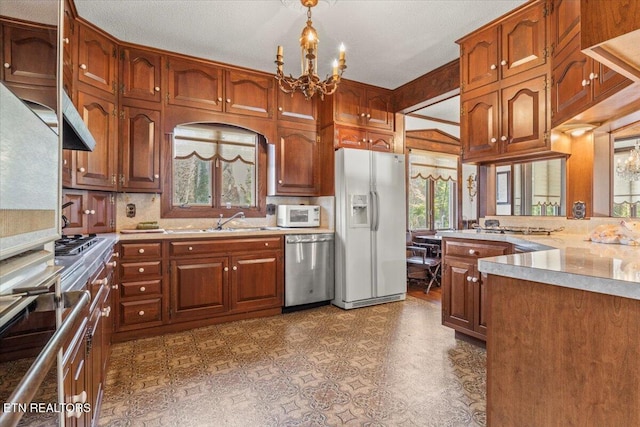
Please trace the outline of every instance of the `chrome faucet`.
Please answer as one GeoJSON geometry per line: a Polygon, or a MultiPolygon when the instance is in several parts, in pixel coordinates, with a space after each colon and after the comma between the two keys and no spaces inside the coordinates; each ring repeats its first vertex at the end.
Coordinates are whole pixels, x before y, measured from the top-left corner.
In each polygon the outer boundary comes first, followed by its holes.
{"type": "Polygon", "coordinates": [[[220,214],[220,215],[219,219],[215,228],[217,230],[222,230],[222,227],[230,221],[239,216],[240,217],[244,219],[246,217],[245,216],[244,212],[238,212],[223,222],[222,220],[223,218],[223,214],[220,214]]]}

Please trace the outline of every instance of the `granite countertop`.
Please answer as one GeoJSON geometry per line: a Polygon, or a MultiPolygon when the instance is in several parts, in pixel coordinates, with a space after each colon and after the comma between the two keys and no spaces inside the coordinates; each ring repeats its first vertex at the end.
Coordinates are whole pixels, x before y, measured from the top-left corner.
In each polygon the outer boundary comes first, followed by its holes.
{"type": "Polygon", "coordinates": [[[334,233],[334,229],[324,228],[291,228],[269,227],[246,227],[244,228],[224,229],[221,231],[203,231],[200,229],[185,229],[167,230],[163,232],[143,232],[132,234],[115,233],[117,240],[123,242],[145,240],[177,240],[192,239],[196,238],[201,239],[218,239],[248,237],[257,237],[278,236],[296,234],[311,234],[334,233]]]}
{"type": "Polygon", "coordinates": [[[577,289],[640,300],[640,246],[596,243],[587,240],[587,234],[571,234],[560,232],[549,235],[503,234],[464,230],[437,232],[444,238],[450,237],[481,240],[500,241],[512,243],[522,253],[479,259],[477,268],[485,273],[577,289]]]}

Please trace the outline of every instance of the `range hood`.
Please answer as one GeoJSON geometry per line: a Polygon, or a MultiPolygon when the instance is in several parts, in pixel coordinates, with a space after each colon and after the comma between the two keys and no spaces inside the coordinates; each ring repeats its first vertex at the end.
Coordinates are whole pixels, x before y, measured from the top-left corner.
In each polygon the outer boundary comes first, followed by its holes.
{"type": "Polygon", "coordinates": [[[91,151],[95,148],[96,142],[94,138],[85,124],[77,110],[64,90],[61,91],[62,97],[62,104],[63,126],[62,131],[63,149],[87,151],[91,151]]]}

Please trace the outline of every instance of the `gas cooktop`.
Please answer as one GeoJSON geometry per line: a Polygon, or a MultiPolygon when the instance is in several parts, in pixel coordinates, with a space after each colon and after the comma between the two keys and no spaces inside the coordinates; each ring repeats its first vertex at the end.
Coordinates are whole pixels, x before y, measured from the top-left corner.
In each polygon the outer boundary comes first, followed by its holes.
{"type": "Polygon", "coordinates": [[[69,256],[78,255],[87,250],[92,246],[101,240],[94,234],[84,235],[78,235],[71,236],[63,235],[62,238],[55,242],[55,256],[69,256]]]}

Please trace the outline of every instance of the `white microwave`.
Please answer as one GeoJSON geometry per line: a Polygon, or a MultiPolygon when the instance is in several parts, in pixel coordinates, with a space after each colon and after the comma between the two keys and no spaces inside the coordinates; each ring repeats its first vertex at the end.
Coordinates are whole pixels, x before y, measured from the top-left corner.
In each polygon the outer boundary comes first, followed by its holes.
{"type": "Polygon", "coordinates": [[[277,226],[284,227],[320,227],[320,207],[316,205],[278,205],[277,212],[277,226]]]}

